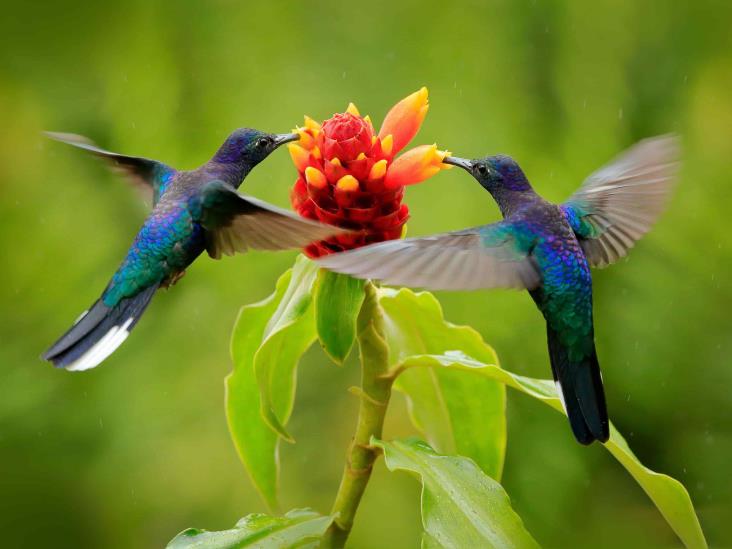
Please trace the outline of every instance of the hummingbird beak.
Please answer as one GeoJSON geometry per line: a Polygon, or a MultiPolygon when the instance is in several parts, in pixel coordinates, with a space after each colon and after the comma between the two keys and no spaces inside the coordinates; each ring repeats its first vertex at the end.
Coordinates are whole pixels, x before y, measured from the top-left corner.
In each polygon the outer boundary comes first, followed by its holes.
{"type": "Polygon", "coordinates": [[[444,158],[443,163],[452,165],[460,167],[464,169],[469,172],[472,170],[472,163],[470,160],[458,157],[449,156],[449,157],[444,158]]]}
{"type": "Polygon", "coordinates": [[[275,134],[274,139],[275,145],[278,147],[283,144],[286,143],[299,140],[301,136],[297,133],[289,133],[285,134],[275,134]]]}

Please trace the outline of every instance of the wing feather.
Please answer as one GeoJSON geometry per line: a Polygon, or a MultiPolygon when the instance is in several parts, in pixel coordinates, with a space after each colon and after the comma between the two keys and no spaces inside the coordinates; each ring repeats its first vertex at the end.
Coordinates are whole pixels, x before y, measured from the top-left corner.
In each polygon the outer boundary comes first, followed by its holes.
{"type": "Polygon", "coordinates": [[[196,218],[206,230],[207,250],[210,256],[217,259],[224,255],[232,255],[237,252],[244,253],[249,249],[272,250],[293,249],[302,248],[314,241],[323,240],[351,231],[305,219],[290,211],[276,207],[258,199],[240,194],[232,187],[224,182],[216,180],[208,183],[202,191],[196,218]]]}
{"type": "Polygon", "coordinates": [[[608,265],[627,255],[629,250],[650,228],[665,206],[678,170],[679,143],[675,136],[662,136],[641,141],[612,162],[588,177],[581,187],[562,206],[569,213],[568,218],[578,220],[573,226],[590,264],[599,267],[608,265]]]}
{"type": "Polygon", "coordinates": [[[128,156],[108,151],[99,147],[86,137],[71,133],[45,132],[46,136],[57,141],[79,148],[105,160],[113,171],[122,175],[132,184],[138,188],[155,205],[164,191],[167,183],[176,172],[173,168],[157,161],[141,157],[128,156]]]}
{"type": "Polygon", "coordinates": [[[435,290],[468,290],[500,287],[525,289],[534,289],[540,282],[540,275],[534,261],[526,252],[519,250],[516,240],[512,237],[510,222],[503,222],[467,230],[426,237],[384,242],[321,258],[317,262],[330,269],[362,278],[376,279],[391,285],[420,287],[435,290]]]}

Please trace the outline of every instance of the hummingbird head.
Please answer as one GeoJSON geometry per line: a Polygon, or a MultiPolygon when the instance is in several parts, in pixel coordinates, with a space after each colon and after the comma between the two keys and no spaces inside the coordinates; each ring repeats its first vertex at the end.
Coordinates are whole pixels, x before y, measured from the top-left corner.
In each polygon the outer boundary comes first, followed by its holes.
{"type": "Polygon", "coordinates": [[[300,139],[297,133],[279,134],[272,134],[249,128],[241,128],[234,131],[226,140],[214,156],[213,161],[224,164],[232,164],[244,167],[247,171],[257,165],[282,144],[300,139]]]}
{"type": "Polygon", "coordinates": [[[495,155],[473,160],[450,156],[444,159],[445,163],[461,167],[467,171],[487,190],[492,192],[504,189],[515,191],[529,191],[531,187],[525,175],[515,160],[508,155],[495,155]]]}

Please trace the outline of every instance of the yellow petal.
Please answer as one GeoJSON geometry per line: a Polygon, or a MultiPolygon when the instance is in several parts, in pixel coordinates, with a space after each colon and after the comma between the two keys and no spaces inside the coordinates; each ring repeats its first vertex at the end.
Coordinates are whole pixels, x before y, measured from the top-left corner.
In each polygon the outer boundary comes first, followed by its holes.
{"type": "Polygon", "coordinates": [[[321,128],[321,125],[309,116],[305,115],[304,118],[305,126],[306,128],[314,131],[315,132],[319,132],[321,128]]]}
{"type": "Polygon", "coordinates": [[[312,135],[304,128],[297,127],[293,132],[298,133],[300,138],[298,142],[299,145],[308,150],[312,148],[314,144],[314,139],[312,135]]]}
{"type": "Polygon", "coordinates": [[[311,151],[311,153],[313,156],[313,157],[317,159],[321,159],[322,158],[322,154],[319,148],[320,147],[314,146],[311,151]]]}
{"type": "Polygon", "coordinates": [[[327,185],[327,180],[324,174],[319,170],[312,166],[310,166],[305,169],[305,178],[308,183],[314,187],[319,188],[325,188],[327,185]]]}
{"type": "Polygon", "coordinates": [[[386,116],[380,130],[379,135],[382,139],[389,134],[393,135],[394,143],[393,154],[398,153],[416,134],[419,130],[429,108],[428,101],[428,91],[425,86],[418,91],[408,96],[396,104],[389,112],[386,116]]]}
{"type": "Polygon", "coordinates": [[[342,164],[339,158],[335,157],[330,160],[330,163],[335,166],[342,166],[342,164]]]}
{"type": "Polygon", "coordinates": [[[374,164],[371,169],[368,176],[368,180],[376,180],[381,178],[385,175],[387,167],[387,159],[382,159],[374,164]]]}
{"type": "Polygon", "coordinates": [[[362,160],[366,158],[366,156],[364,152],[361,152],[356,158],[356,160],[362,160]]]}
{"type": "Polygon", "coordinates": [[[339,190],[344,191],[355,191],[359,189],[359,183],[357,179],[353,176],[349,174],[342,177],[337,181],[336,186],[339,190]]]}
{"type": "Polygon", "coordinates": [[[350,102],[346,110],[346,112],[354,116],[360,117],[360,114],[357,108],[354,103],[350,102]]]}
{"type": "Polygon", "coordinates": [[[294,164],[297,170],[300,172],[304,172],[308,165],[309,155],[308,151],[299,145],[295,143],[289,143],[287,146],[291,157],[294,164]]]}
{"type": "Polygon", "coordinates": [[[394,140],[393,135],[389,134],[384,137],[381,142],[381,147],[383,152],[388,155],[391,155],[394,148],[394,140]]]}

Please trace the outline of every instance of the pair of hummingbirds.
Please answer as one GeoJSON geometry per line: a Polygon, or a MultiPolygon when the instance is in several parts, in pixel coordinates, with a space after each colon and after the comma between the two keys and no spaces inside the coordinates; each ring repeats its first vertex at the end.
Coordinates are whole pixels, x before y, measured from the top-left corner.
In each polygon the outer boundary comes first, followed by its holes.
{"type": "MultiPolygon", "coordinates": [[[[556,206],[538,195],[515,160],[500,154],[473,160],[449,156],[443,161],[466,170],[494,197],[504,218],[500,222],[432,236],[388,241],[320,258],[318,262],[326,268],[361,278],[377,279],[386,283],[438,290],[471,290],[485,288],[526,288],[546,320],[548,348],[553,376],[575,438],[582,444],[609,440],[608,415],[594,338],[591,267],[603,267],[625,256],[637,240],[648,231],[662,209],[677,169],[678,143],[672,136],[644,140],[592,175],[567,201],[556,206]]],[[[251,248],[269,250],[293,249],[351,231],[311,221],[236,191],[250,171],[282,144],[299,139],[297,134],[271,134],[251,129],[238,129],[229,136],[210,161],[194,171],[178,171],[158,161],[108,152],[77,135],[52,133],[47,135],[102,157],[152,194],[153,209],[102,295],[42,357],[57,366],[76,371],[96,367],[126,339],[158,288],[173,285],[204,250],[215,259],[251,248]]]]}

